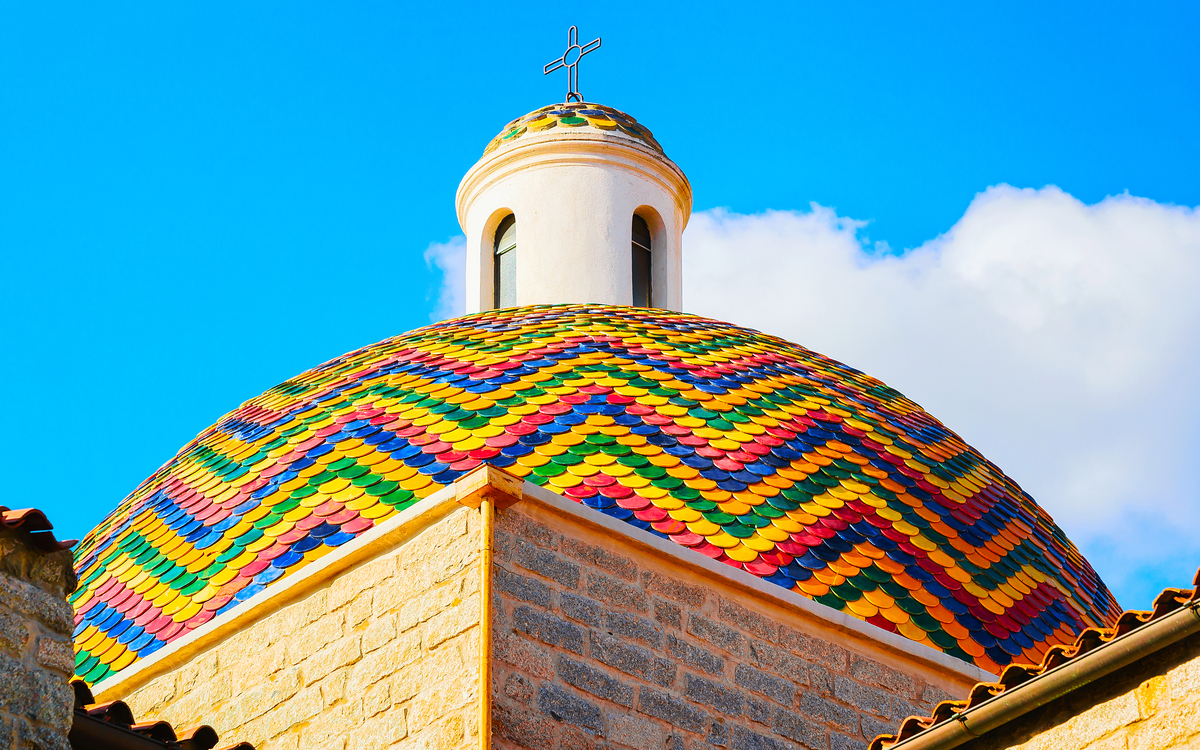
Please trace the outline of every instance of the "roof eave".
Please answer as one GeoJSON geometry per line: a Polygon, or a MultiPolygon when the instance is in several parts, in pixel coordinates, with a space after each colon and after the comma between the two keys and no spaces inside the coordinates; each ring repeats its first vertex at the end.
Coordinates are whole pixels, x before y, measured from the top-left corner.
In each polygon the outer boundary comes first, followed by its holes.
{"type": "Polygon", "coordinates": [[[1008,689],[948,719],[939,722],[902,741],[889,745],[879,737],[870,747],[891,750],[948,750],[996,729],[1030,712],[1200,631],[1200,599],[1194,598],[1177,610],[1143,625],[1099,646],[1053,669],[1047,670],[1023,683],[1008,689]]]}

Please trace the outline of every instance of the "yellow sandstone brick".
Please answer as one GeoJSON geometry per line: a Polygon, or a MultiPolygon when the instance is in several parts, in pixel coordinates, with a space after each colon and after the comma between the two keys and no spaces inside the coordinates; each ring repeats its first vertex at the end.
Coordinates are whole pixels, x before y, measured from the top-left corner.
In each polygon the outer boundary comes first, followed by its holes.
{"type": "Polygon", "coordinates": [[[338,668],[347,666],[356,662],[361,658],[361,650],[360,637],[356,635],[343,638],[320,649],[309,658],[300,663],[306,687],[320,680],[338,668]]]}
{"type": "Polygon", "coordinates": [[[1141,718],[1147,718],[1154,715],[1169,692],[1169,683],[1167,677],[1163,675],[1159,675],[1146,680],[1135,690],[1141,718]]]}
{"type": "Polygon", "coordinates": [[[367,718],[361,727],[357,728],[350,739],[349,746],[352,750],[379,750],[390,747],[406,738],[408,734],[405,714],[403,710],[396,709],[372,718],[367,718]]]}

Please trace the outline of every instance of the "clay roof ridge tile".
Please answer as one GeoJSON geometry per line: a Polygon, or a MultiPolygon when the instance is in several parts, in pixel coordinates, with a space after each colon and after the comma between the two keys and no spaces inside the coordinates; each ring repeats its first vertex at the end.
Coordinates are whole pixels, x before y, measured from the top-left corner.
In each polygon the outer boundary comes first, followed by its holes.
{"type": "Polygon", "coordinates": [[[972,709],[991,698],[1065,664],[1140,627],[1200,600],[1200,567],[1193,578],[1193,589],[1166,588],[1155,597],[1152,610],[1124,610],[1112,628],[1088,627],[1079,632],[1072,645],[1056,644],[1048,649],[1040,665],[1022,664],[1011,664],[1004,669],[997,683],[977,683],[971,690],[966,701],[943,701],[936,706],[929,717],[912,716],[903,720],[896,734],[880,734],[869,743],[868,750],[884,750],[907,740],[923,731],[972,709]]]}
{"type": "MultiPolygon", "coordinates": [[[[163,744],[164,748],[177,748],[181,750],[213,750],[219,739],[217,732],[210,725],[198,725],[177,733],[171,723],[163,720],[136,723],[130,707],[123,701],[117,700],[101,703],[90,703],[95,700],[88,686],[80,679],[71,682],[76,698],[76,712],[138,734],[163,744]]],[[[253,744],[241,742],[226,747],[221,750],[254,750],[253,744]]]]}
{"type": "Polygon", "coordinates": [[[161,720],[132,724],[129,728],[135,732],[159,741],[169,743],[177,742],[177,738],[173,727],[169,722],[161,720]]]}
{"type": "Polygon", "coordinates": [[[89,715],[95,718],[124,727],[130,727],[135,721],[131,710],[127,704],[119,700],[85,706],[83,710],[89,715]]]}
{"type": "Polygon", "coordinates": [[[76,540],[57,540],[52,532],[53,526],[43,511],[35,508],[10,509],[5,506],[0,505],[0,525],[12,529],[20,529],[28,533],[31,541],[40,549],[47,552],[54,552],[69,548],[78,542],[76,540]]]}

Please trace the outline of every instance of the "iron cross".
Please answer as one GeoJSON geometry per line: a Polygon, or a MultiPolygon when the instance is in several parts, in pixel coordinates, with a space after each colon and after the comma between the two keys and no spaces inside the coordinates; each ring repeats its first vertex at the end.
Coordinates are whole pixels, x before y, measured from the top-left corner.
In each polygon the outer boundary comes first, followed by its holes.
{"type": "Polygon", "coordinates": [[[569,88],[566,98],[566,102],[582,102],[583,99],[578,89],[578,64],[582,57],[601,46],[601,41],[599,37],[582,47],[578,43],[578,34],[576,26],[571,26],[568,33],[568,47],[562,56],[544,67],[544,75],[564,67],[568,68],[569,88]]]}

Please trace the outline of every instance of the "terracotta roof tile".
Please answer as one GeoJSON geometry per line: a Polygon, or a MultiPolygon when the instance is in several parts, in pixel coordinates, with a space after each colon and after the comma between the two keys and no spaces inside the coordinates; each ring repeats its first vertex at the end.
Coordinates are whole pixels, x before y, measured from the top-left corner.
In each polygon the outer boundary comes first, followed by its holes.
{"type": "Polygon", "coordinates": [[[75,544],[78,540],[57,540],[52,531],[53,525],[42,511],[34,508],[10,509],[4,506],[0,506],[0,524],[7,528],[18,529],[28,533],[30,540],[40,549],[47,552],[54,552],[69,548],[75,544]]]}
{"type": "MultiPolygon", "coordinates": [[[[218,734],[212,727],[205,725],[178,731],[167,721],[136,722],[131,710],[127,704],[120,700],[97,704],[87,684],[77,679],[71,683],[75,697],[75,724],[72,729],[71,742],[73,750],[91,750],[97,731],[122,735],[131,740],[135,739],[131,734],[143,739],[141,745],[129,742],[119,743],[123,747],[161,747],[165,750],[212,750],[218,743],[218,734]],[[88,723],[91,732],[81,731],[80,722],[88,723]]],[[[243,742],[222,748],[221,750],[254,750],[252,744],[243,742]]]]}
{"type": "Polygon", "coordinates": [[[1089,627],[1083,630],[1070,645],[1055,645],[1048,650],[1040,664],[1011,664],[1004,669],[996,683],[976,683],[965,700],[944,701],[938,704],[930,716],[910,716],[902,722],[897,734],[885,734],[875,737],[869,745],[869,750],[885,750],[910,739],[942,723],[976,707],[985,701],[1047,672],[1054,670],[1151,622],[1200,601],[1200,569],[1193,578],[1193,589],[1166,588],[1156,597],[1150,611],[1125,610],[1112,628],[1089,627]]]}

